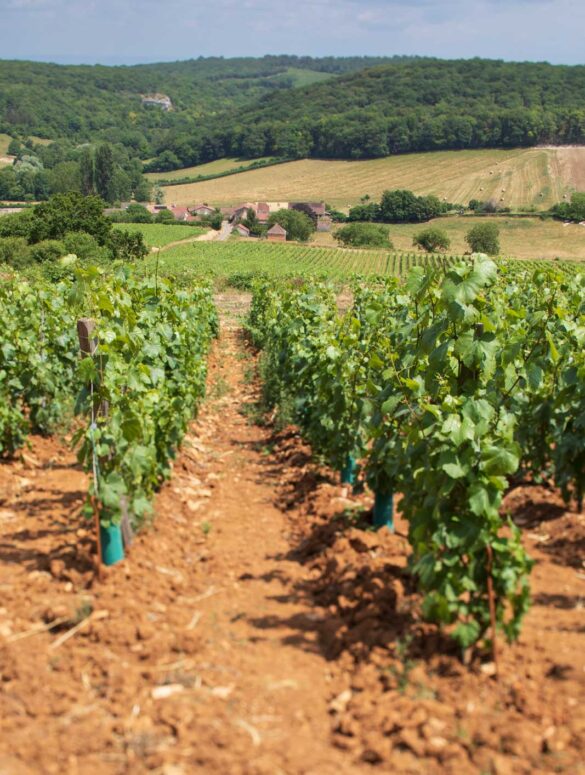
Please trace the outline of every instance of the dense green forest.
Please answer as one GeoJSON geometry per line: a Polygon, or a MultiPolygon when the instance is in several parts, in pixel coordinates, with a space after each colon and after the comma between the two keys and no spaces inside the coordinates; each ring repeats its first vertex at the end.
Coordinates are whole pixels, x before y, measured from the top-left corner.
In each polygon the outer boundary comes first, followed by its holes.
{"type": "MultiPolygon", "coordinates": [[[[26,62],[0,61],[0,131],[22,142],[33,136],[60,141],[57,149],[42,152],[29,142],[20,148],[20,180],[36,175],[37,186],[20,185],[21,192],[38,198],[73,187],[63,179],[76,174],[73,163],[79,166],[82,145],[91,143],[93,155],[104,141],[111,145],[118,177],[109,193],[92,187],[108,200],[124,197],[141,185],[138,161],[147,161],[147,170],[162,171],[198,164],[226,156],[294,158],[371,158],[397,153],[429,150],[529,146],[541,143],[585,143],[585,66],[555,66],[544,63],[511,63],[479,59],[450,61],[425,58],[322,58],[269,56],[259,59],[232,59],[214,58],[129,67],[65,66],[26,62]],[[142,95],[165,94],[172,100],[172,110],[142,104],[142,95]],[[48,175],[59,164],[70,164],[48,175]]],[[[0,180],[0,198],[10,198],[18,188],[15,169],[0,180]]],[[[82,182],[72,188],[84,191],[82,182]]]]}
{"type": "Polygon", "coordinates": [[[325,73],[334,76],[358,70],[390,60],[378,57],[320,58],[285,56],[267,56],[262,58],[203,58],[182,62],[127,66],[69,66],[23,61],[0,61],[0,131],[13,136],[31,135],[49,139],[70,138],[78,141],[103,140],[123,143],[147,157],[151,141],[160,143],[166,131],[195,130],[202,118],[255,103],[265,95],[289,90],[299,84],[322,78],[325,73]],[[141,95],[163,93],[171,98],[174,110],[166,113],[156,108],[143,107],[141,95]]]}
{"type": "Polygon", "coordinates": [[[126,147],[120,143],[77,144],[70,140],[58,140],[47,145],[36,143],[29,139],[23,143],[13,139],[8,150],[16,156],[13,164],[0,167],[0,201],[30,201],[47,199],[50,195],[76,192],[87,196],[97,194],[109,204],[134,197],[141,201],[150,199],[151,187],[143,175],[143,163],[126,147]]]}
{"type": "Polygon", "coordinates": [[[480,59],[451,61],[420,59],[373,67],[326,82],[265,97],[253,108],[235,111],[228,120],[212,117],[197,137],[171,131],[156,151],[175,154],[183,164],[192,164],[211,150],[219,155],[337,158],[371,158],[395,153],[450,149],[530,146],[542,143],[585,143],[585,66],[554,66],[544,63],[508,63],[480,59]]]}

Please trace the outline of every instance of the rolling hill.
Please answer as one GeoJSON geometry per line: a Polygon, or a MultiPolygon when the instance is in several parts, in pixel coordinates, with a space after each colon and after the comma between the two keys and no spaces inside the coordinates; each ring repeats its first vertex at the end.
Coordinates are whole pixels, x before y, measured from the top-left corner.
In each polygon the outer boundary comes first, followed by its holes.
{"type": "Polygon", "coordinates": [[[421,59],[383,64],[310,86],[265,96],[257,104],[227,115],[212,117],[201,127],[204,137],[189,141],[185,136],[169,137],[166,148],[187,166],[194,163],[194,151],[212,145],[215,153],[247,157],[268,155],[289,158],[367,159],[405,152],[490,148],[530,147],[541,144],[572,144],[585,142],[585,66],[555,66],[544,63],[509,63],[491,60],[445,60],[421,59]]]}
{"type": "Polygon", "coordinates": [[[79,141],[100,139],[119,141],[129,145],[141,137],[147,157],[146,145],[165,131],[196,131],[200,119],[258,103],[262,98],[277,91],[289,91],[391,60],[383,57],[325,57],[267,56],[262,58],[202,58],[180,62],[127,66],[73,66],[34,62],[0,60],[0,131],[13,136],[38,136],[51,139],[70,138],[79,141]],[[169,96],[174,109],[165,113],[156,108],[144,108],[141,95],[163,94],[169,96]]]}
{"type": "MultiPolygon", "coordinates": [[[[252,170],[215,180],[165,187],[166,202],[180,204],[190,204],[203,201],[216,205],[229,205],[244,201],[269,201],[324,200],[331,205],[343,208],[355,204],[366,194],[376,200],[385,189],[408,188],[419,194],[434,194],[451,202],[466,204],[473,198],[485,200],[494,199],[505,206],[547,208],[572,191],[585,189],[585,148],[537,148],[531,149],[455,151],[399,155],[364,161],[336,161],[305,159],[262,169],[252,170]]],[[[201,168],[193,168],[188,173],[196,175],[201,168]]]]}
{"type": "Polygon", "coordinates": [[[585,143],[585,66],[564,66],[541,63],[513,63],[490,60],[441,60],[429,58],[323,58],[272,56],[256,59],[214,58],[128,67],[62,66],[41,63],[0,61],[0,134],[68,139],[76,143],[101,140],[124,145],[134,156],[151,160],[150,171],[168,171],[228,157],[252,159],[265,156],[285,158],[367,159],[408,152],[492,148],[532,147],[536,145],[585,143]],[[143,95],[168,96],[173,107],[167,111],[143,105],[143,95]]]}

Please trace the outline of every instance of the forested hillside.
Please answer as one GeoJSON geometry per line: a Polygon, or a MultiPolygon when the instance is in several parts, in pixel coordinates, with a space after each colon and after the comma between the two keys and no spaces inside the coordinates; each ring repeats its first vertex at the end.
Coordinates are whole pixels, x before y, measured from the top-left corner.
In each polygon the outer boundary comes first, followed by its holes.
{"type": "Polygon", "coordinates": [[[412,151],[476,148],[525,147],[543,143],[568,144],[585,142],[585,66],[555,66],[544,63],[510,63],[480,59],[451,61],[422,58],[333,58],[317,59],[270,55],[261,59],[201,59],[184,62],[127,67],[62,66],[23,62],[0,62],[0,132],[20,139],[30,135],[53,139],[63,138],[73,143],[104,141],[124,146],[129,156],[149,161],[148,171],[166,171],[227,157],[337,158],[362,159],[412,151]],[[143,95],[167,95],[173,104],[170,110],[143,105],[143,95]]]}
{"type": "MultiPolygon", "coordinates": [[[[476,59],[453,61],[421,59],[378,66],[328,82],[264,98],[253,110],[240,111],[228,122],[210,121],[211,145],[233,155],[338,158],[372,158],[400,152],[450,149],[531,146],[542,143],[568,144],[585,142],[585,66],[554,66],[544,63],[509,63],[476,59]]],[[[165,149],[174,152],[182,161],[193,163],[186,152],[184,136],[171,134],[164,143],[165,149]]]]}
{"type": "Polygon", "coordinates": [[[0,131],[13,136],[33,135],[51,139],[68,138],[79,140],[105,139],[134,146],[143,153],[148,153],[148,144],[162,128],[192,130],[201,117],[251,104],[269,93],[289,90],[297,85],[358,70],[390,60],[378,57],[320,58],[285,56],[267,56],[261,59],[247,58],[232,59],[204,58],[182,62],[113,67],[101,66],[66,66],[34,62],[0,61],[0,131]],[[162,93],[171,97],[173,111],[165,113],[156,108],[142,107],[142,95],[162,93]]]}

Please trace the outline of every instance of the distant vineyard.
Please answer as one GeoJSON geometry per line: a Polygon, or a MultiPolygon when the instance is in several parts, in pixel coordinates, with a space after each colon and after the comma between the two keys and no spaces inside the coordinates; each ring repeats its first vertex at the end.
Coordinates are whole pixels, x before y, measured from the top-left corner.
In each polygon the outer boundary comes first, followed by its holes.
{"type": "MultiPolygon", "coordinates": [[[[223,243],[199,242],[170,249],[160,257],[160,268],[163,273],[175,276],[189,276],[208,275],[223,277],[264,273],[271,276],[297,276],[316,275],[335,279],[359,275],[404,276],[415,266],[435,268],[452,265],[460,257],[437,254],[431,255],[415,253],[391,253],[381,250],[357,250],[263,243],[259,242],[229,242],[223,243]]],[[[555,262],[555,266],[560,267],[572,274],[579,269],[585,269],[585,264],[574,262],[555,262]]],[[[551,267],[551,261],[528,262],[534,267],[551,267]]],[[[526,267],[527,262],[510,260],[508,264],[526,267]]],[[[150,257],[146,264],[151,270],[156,259],[150,257]]]]}
{"type": "Polygon", "coordinates": [[[124,231],[129,231],[132,233],[140,233],[143,235],[145,244],[149,247],[162,247],[173,242],[183,240],[197,236],[204,233],[205,229],[199,226],[192,226],[169,224],[147,224],[122,223],[116,224],[113,228],[124,231]]]}

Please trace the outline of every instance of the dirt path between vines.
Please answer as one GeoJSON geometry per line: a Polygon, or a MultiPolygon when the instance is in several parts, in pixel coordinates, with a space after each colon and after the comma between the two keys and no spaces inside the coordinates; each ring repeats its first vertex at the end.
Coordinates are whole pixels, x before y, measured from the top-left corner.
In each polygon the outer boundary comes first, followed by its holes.
{"type": "Polygon", "coordinates": [[[210,360],[209,396],[155,504],[155,526],[140,533],[127,559],[97,581],[90,562],[94,544],[80,514],[87,481],[65,444],[56,439],[36,439],[20,461],[0,465],[0,775],[133,775],[147,772],[162,775],[364,775],[372,772],[506,775],[584,771],[585,725],[583,679],[585,575],[582,563],[585,544],[585,517],[567,512],[558,498],[543,491],[515,490],[509,496],[509,509],[523,521],[530,550],[538,561],[533,582],[536,602],[519,645],[502,653],[502,682],[496,685],[486,665],[463,666],[432,628],[419,622],[419,601],[404,573],[407,551],[400,519],[396,536],[362,530],[353,515],[372,501],[367,495],[353,496],[310,462],[310,451],[292,430],[275,433],[252,422],[258,393],[252,360],[237,321],[249,303],[249,294],[216,296],[224,312],[223,331],[210,360]]]}
{"type": "Polygon", "coordinates": [[[104,583],[93,583],[89,563],[90,536],[70,518],[78,512],[86,480],[59,443],[38,439],[22,464],[13,464],[9,481],[3,480],[0,632],[6,640],[2,654],[0,772],[134,773],[160,769],[166,773],[311,773],[318,775],[360,772],[330,743],[328,706],[330,674],[315,642],[299,648],[298,626],[305,620],[310,631],[314,611],[289,593],[293,585],[307,573],[297,561],[287,559],[290,532],[285,513],[274,505],[276,483],[267,472],[265,457],[268,431],[250,422],[240,410],[255,398],[255,388],[246,384],[240,334],[228,325],[215,349],[210,371],[210,398],[188,438],[170,481],[157,499],[155,528],[141,535],[126,562],[110,570],[104,583]],[[78,632],[58,646],[59,638],[90,608],[93,612],[78,632]],[[31,634],[40,622],[54,625],[53,631],[31,634]],[[271,621],[289,619],[295,626],[271,627],[271,621]]]}
{"type": "Polygon", "coordinates": [[[171,242],[158,248],[151,248],[151,253],[158,253],[167,251],[179,246],[200,242],[213,241],[219,239],[220,232],[210,229],[209,230],[199,235],[171,242]]]}

